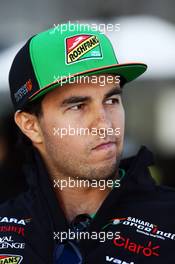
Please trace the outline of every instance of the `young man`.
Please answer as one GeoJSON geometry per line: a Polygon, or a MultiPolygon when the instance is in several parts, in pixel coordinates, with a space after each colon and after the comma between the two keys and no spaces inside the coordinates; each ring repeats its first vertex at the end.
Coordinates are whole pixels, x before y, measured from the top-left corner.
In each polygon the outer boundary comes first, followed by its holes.
{"type": "Polygon", "coordinates": [[[123,148],[124,128],[124,112],[121,95],[124,84],[135,79],[146,70],[146,65],[141,63],[119,64],[116,58],[110,42],[105,35],[86,26],[75,24],[73,29],[58,27],[39,34],[31,38],[14,58],[9,77],[11,95],[15,110],[14,119],[21,132],[30,143],[20,171],[27,181],[27,188],[16,197],[1,205],[0,210],[0,230],[1,234],[0,253],[0,263],[38,263],[43,264],[60,263],[118,263],[122,264],[165,263],[174,263],[175,259],[174,247],[175,243],[175,215],[173,210],[175,205],[175,194],[174,190],[156,185],[149,172],[149,166],[153,164],[153,159],[151,154],[144,146],[135,157],[125,160],[121,160],[123,148]]]}

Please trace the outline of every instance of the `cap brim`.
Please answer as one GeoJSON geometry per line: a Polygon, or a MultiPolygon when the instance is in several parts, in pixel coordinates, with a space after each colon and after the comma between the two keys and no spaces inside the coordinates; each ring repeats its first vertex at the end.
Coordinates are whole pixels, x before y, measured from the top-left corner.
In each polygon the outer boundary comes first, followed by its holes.
{"type": "Polygon", "coordinates": [[[121,76],[124,81],[124,83],[127,83],[137,78],[145,72],[147,68],[147,65],[143,63],[126,63],[124,64],[116,64],[108,66],[98,68],[82,72],[80,72],[70,76],[68,76],[63,79],[58,80],[42,88],[29,97],[29,101],[32,101],[43,95],[48,92],[59,86],[64,83],[64,84],[69,83],[69,80],[76,77],[83,75],[88,76],[95,74],[99,74],[106,73],[113,74],[121,76]]]}

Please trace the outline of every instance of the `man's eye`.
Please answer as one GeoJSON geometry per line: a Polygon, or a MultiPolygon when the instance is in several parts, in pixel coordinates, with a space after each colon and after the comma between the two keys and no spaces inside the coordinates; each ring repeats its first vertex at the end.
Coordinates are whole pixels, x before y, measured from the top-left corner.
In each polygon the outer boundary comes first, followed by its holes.
{"type": "Polygon", "coordinates": [[[80,110],[81,109],[86,105],[82,104],[77,104],[79,105],[75,105],[68,108],[68,110],[80,110]]]}
{"type": "Polygon", "coordinates": [[[120,101],[120,99],[118,98],[111,98],[107,100],[106,99],[106,104],[110,104],[110,105],[114,104],[118,104],[120,101]]]}

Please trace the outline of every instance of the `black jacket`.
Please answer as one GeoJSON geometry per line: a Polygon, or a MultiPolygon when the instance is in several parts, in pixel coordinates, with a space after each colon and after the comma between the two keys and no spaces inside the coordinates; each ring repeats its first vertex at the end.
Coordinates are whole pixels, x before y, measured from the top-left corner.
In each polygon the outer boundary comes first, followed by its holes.
{"type": "MultiPolygon", "coordinates": [[[[121,236],[113,239],[107,239],[103,242],[99,239],[81,239],[77,244],[83,258],[83,263],[92,264],[112,263],[125,264],[154,264],[158,263],[175,264],[175,190],[167,187],[157,186],[151,176],[148,167],[153,164],[153,158],[151,153],[143,146],[137,156],[121,161],[120,168],[126,169],[126,176],[122,179],[120,188],[114,188],[104,202],[89,226],[86,231],[90,234],[104,232],[112,232],[121,236]]],[[[55,247],[59,242],[57,236],[58,232],[68,231],[69,226],[58,203],[44,165],[39,155],[34,150],[34,155],[32,155],[30,160],[23,167],[23,173],[26,179],[28,188],[16,197],[5,202],[0,205],[0,263],[50,264],[54,263],[53,258],[53,254],[55,247]]],[[[73,263],[72,262],[57,262],[60,263],[73,263]]]]}

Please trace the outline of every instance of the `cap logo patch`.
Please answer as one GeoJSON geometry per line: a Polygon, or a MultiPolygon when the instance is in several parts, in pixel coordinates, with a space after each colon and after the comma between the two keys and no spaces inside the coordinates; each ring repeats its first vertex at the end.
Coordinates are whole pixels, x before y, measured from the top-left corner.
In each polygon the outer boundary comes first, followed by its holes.
{"type": "Polygon", "coordinates": [[[99,39],[94,35],[78,35],[68,38],[66,38],[66,63],[69,64],[73,63],[78,62],[81,60],[96,58],[102,58],[102,55],[100,43],[99,39]]]}
{"type": "Polygon", "coordinates": [[[18,102],[23,99],[23,98],[27,93],[31,92],[33,86],[32,83],[31,79],[29,79],[25,84],[16,91],[16,93],[14,93],[14,97],[16,101],[17,102],[18,102]]]}

